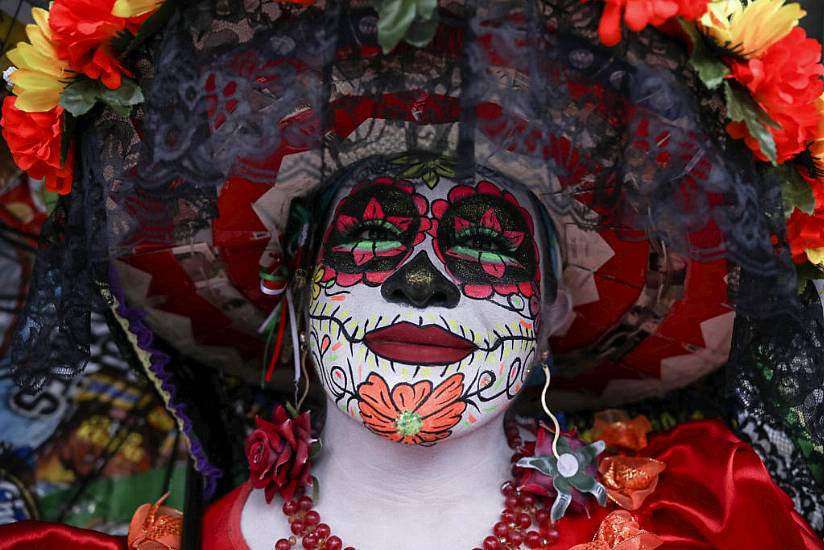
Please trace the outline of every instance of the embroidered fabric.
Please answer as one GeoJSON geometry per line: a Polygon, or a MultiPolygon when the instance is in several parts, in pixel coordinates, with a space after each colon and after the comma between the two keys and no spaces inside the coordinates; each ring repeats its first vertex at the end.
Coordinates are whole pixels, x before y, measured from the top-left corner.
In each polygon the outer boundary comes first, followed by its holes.
{"type": "MultiPolygon", "coordinates": [[[[371,154],[417,150],[454,153],[459,177],[481,163],[529,183],[552,215],[585,229],[608,227],[623,238],[657,240],[676,253],[707,261],[726,257],[735,268],[729,282],[739,317],[730,387],[740,388],[739,400],[787,430],[798,448],[820,449],[824,432],[820,326],[806,324],[814,315],[795,298],[795,278],[784,237],[781,197],[775,182],[753,165],[751,153],[724,135],[723,101],[700,85],[683,46],[652,29],[628,35],[617,49],[599,47],[596,30],[603,3],[574,0],[524,0],[520,2],[442,2],[442,28],[430,46],[419,49],[403,46],[390,56],[378,55],[375,14],[360,0],[303,6],[260,1],[220,0],[213,2],[183,2],[163,33],[140,49],[135,67],[147,101],[127,119],[103,111],[82,131],[74,192],[62,199],[44,231],[30,296],[11,350],[15,379],[32,390],[51,378],[68,378],[80,373],[89,357],[89,313],[111,307],[100,293],[109,286],[109,261],[131,254],[210,239],[220,209],[219,194],[229,181],[308,194],[355,159],[371,154]]],[[[176,363],[162,389],[192,410],[229,402],[197,370],[176,363]]],[[[215,457],[226,451],[205,420],[209,412],[191,428],[215,457]]]]}

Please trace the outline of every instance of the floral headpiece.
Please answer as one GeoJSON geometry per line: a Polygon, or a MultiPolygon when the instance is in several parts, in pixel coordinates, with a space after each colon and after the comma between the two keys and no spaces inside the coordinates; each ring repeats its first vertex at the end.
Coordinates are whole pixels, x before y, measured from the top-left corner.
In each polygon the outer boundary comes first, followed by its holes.
{"type": "MultiPolygon", "coordinates": [[[[824,94],[822,46],[797,25],[805,13],[798,4],[779,0],[753,0],[745,6],[738,0],[597,0],[605,3],[599,26],[600,41],[608,47],[620,45],[623,26],[636,33],[651,25],[687,42],[691,50],[691,62],[708,90],[723,90],[728,120],[726,131],[734,139],[744,140],[755,157],[780,173],[790,252],[802,278],[824,276],[824,94]]],[[[19,167],[37,179],[45,179],[47,190],[65,194],[71,191],[74,156],[71,134],[76,118],[90,112],[98,102],[127,117],[133,107],[143,101],[143,94],[124,63],[130,53],[163,24],[174,8],[173,3],[156,0],[55,0],[48,11],[35,7],[31,13],[36,23],[27,27],[28,41],[7,54],[14,66],[5,75],[14,95],[6,98],[3,105],[3,134],[19,167]]],[[[378,13],[378,40],[386,52],[402,41],[424,47],[433,37],[439,19],[435,1],[370,0],[378,13]]],[[[294,0],[281,3],[311,5],[314,0],[294,0]]]]}

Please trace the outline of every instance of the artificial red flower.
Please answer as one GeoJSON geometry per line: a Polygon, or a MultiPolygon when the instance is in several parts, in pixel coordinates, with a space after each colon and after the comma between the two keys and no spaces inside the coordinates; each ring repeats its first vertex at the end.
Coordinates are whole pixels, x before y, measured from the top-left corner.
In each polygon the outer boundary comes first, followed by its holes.
{"type": "Polygon", "coordinates": [[[824,265],[824,185],[802,172],[801,175],[810,186],[815,200],[815,208],[812,214],[806,214],[796,207],[786,223],[788,241],[793,262],[800,265],[808,261],[817,265],[824,265]]]}
{"type": "Polygon", "coordinates": [[[250,470],[250,482],[254,488],[264,489],[266,501],[271,502],[277,491],[284,500],[290,500],[299,486],[309,486],[312,482],[310,467],[310,447],[312,443],[310,413],[307,411],[294,418],[290,417],[282,405],[274,409],[272,422],[256,418],[257,429],[246,439],[246,453],[250,470]]]}
{"type": "Polygon", "coordinates": [[[383,378],[372,372],[365,382],[358,387],[358,403],[360,415],[366,427],[375,433],[393,441],[398,441],[405,444],[425,444],[432,443],[449,436],[453,427],[459,422],[467,404],[460,400],[464,387],[463,383],[464,375],[460,373],[454,374],[433,389],[432,381],[425,380],[413,384],[399,383],[390,390],[383,378]]]}
{"type": "Polygon", "coordinates": [[[707,10],[708,0],[604,0],[605,5],[599,26],[599,36],[602,43],[608,46],[615,46],[621,41],[621,22],[622,18],[627,27],[634,32],[639,32],[649,25],[659,26],[676,17],[681,17],[688,20],[695,20],[701,17],[707,10]]]}
{"type": "Polygon", "coordinates": [[[124,18],[111,14],[116,0],[55,0],[50,8],[49,23],[52,33],[52,39],[60,58],[68,60],[71,68],[93,79],[100,80],[107,88],[116,89],[120,87],[122,74],[131,74],[122,66],[112,49],[111,42],[114,37],[127,30],[135,35],[140,25],[151,13],[146,13],[138,17],[124,18]]]}
{"type": "MultiPolygon", "coordinates": [[[[805,150],[807,144],[817,137],[820,115],[818,101],[824,89],[821,77],[824,73],[824,66],[820,62],[823,48],[817,40],[809,38],[801,27],[797,27],[784,38],[768,48],[762,56],[744,61],[731,61],[730,66],[733,78],[746,87],[761,107],[781,128],[769,128],[776,144],[777,162],[782,163],[805,150]]],[[[751,135],[743,122],[731,122],[727,129],[731,136],[737,139],[743,139],[760,160],[767,160],[758,143],[751,135]]]]}
{"type": "Polygon", "coordinates": [[[61,165],[61,146],[63,134],[63,108],[58,106],[44,112],[25,112],[15,106],[16,97],[10,95],[4,99],[2,111],[2,134],[17,165],[35,179],[44,179],[46,190],[67,195],[71,190],[73,171],[73,148],[69,149],[65,162],[61,165]]]}

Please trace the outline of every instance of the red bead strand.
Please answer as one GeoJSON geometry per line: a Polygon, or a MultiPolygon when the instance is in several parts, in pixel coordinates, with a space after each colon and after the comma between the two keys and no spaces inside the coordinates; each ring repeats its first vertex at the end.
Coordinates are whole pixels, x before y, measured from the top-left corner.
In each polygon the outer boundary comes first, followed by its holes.
{"type": "MultiPolygon", "coordinates": [[[[491,534],[484,539],[480,547],[473,548],[473,550],[505,550],[544,549],[559,539],[559,534],[553,527],[548,509],[548,499],[519,491],[515,479],[504,483],[499,490],[504,498],[504,509],[501,513],[499,521],[494,524],[491,534]]],[[[354,546],[344,547],[341,538],[332,534],[330,526],[322,522],[319,513],[313,509],[314,503],[309,496],[299,495],[297,499],[284,502],[282,510],[289,523],[292,537],[279,539],[274,545],[274,550],[288,550],[302,548],[306,550],[355,550],[354,546]]],[[[516,451],[513,457],[513,463],[523,456],[520,450],[522,443],[517,427],[508,424],[505,431],[509,446],[516,451]]]]}

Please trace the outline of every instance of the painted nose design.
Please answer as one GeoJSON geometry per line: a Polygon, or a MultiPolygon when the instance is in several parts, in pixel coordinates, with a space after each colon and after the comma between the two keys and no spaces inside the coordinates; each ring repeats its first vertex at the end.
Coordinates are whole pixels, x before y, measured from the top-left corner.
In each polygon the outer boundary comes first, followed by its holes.
{"type": "Polygon", "coordinates": [[[417,308],[423,308],[431,306],[454,308],[460,300],[460,290],[440,272],[436,269],[425,252],[421,252],[399,270],[384,281],[381,287],[381,294],[388,302],[399,303],[405,303],[417,308]]]}

